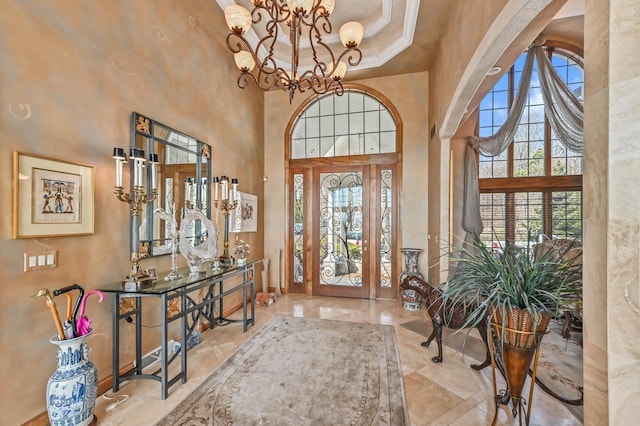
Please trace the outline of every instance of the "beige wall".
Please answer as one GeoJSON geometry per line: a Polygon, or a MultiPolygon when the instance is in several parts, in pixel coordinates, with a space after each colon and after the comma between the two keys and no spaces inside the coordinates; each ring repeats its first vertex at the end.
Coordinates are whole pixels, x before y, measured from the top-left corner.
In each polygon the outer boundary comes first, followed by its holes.
{"type": "MultiPolygon", "coordinates": [[[[402,229],[399,243],[401,247],[411,247],[426,248],[427,223],[425,213],[427,209],[427,154],[428,122],[427,106],[428,92],[428,73],[424,72],[371,79],[360,80],[355,83],[373,88],[389,99],[399,112],[403,122],[404,137],[402,142],[404,151],[411,154],[403,156],[402,169],[402,192],[400,196],[400,216],[402,229]]],[[[265,172],[269,180],[265,184],[265,215],[268,219],[268,224],[265,228],[265,256],[275,260],[279,249],[285,249],[285,166],[284,156],[285,130],[295,111],[307,97],[302,94],[296,94],[290,106],[287,94],[275,91],[265,94],[265,138],[265,172]]],[[[278,280],[277,269],[271,267],[270,282],[274,284],[278,280]]],[[[426,255],[420,261],[420,270],[426,273],[426,255]]],[[[399,259],[398,267],[403,270],[402,259],[399,259]]]]}
{"type": "MultiPolygon", "coordinates": [[[[221,10],[213,0],[194,0],[187,2],[144,0],[34,0],[26,1],[5,1],[0,8],[0,87],[0,192],[4,194],[0,207],[0,275],[2,279],[0,322],[0,346],[4,348],[0,361],[3,384],[0,388],[1,424],[19,424],[45,411],[45,387],[56,366],[56,348],[47,341],[56,332],[44,299],[28,298],[42,287],[53,289],[79,282],[88,290],[118,281],[128,273],[128,207],[113,196],[114,169],[111,157],[112,146],[128,146],[130,113],[135,110],[210,143],[213,147],[213,174],[239,177],[241,190],[256,194],[262,203],[263,148],[263,95],[256,90],[240,90],[235,86],[236,70],[224,43],[226,28],[221,10]],[[12,154],[14,150],[89,164],[95,167],[95,235],[11,240],[12,154]],[[55,269],[23,273],[23,252],[57,249],[59,266],[55,269]]],[[[90,299],[87,309],[95,332],[89,340],[90,358],[97,366],[99,379],[111,374],[111,295],[100,305],[90,299]]],[[[252,244],[252,258],[262,258],[262,233],[241,235],[252,244]]],[[[132,335],[125,331],[121,344],[128,351],[123,361],[132,361],[132,335]]],[[[169,270],[168,256],[143,263],[158,266],[159,271],[169,270]]],[[[156,347],[159,343],[145,338],[145,348],[156,347]]],[[[148,317],[148,325],[158,321],[148,317]]],[[[181,256],[178,265],[186,266],[181,256]]]]}

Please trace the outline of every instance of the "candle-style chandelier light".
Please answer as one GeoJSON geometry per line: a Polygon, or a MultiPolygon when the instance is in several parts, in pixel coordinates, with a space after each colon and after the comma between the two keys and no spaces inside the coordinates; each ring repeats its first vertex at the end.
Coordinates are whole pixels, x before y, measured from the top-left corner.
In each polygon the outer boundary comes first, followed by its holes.
{"type": "Polygon", "coordinates": [[[318,94],[322,94],[333,91],[340,96],[344,91],[342,81],[349,66],[356,66],[361,62],[362,54],[358,47],[363,37],[364,27],[358,22],[347,22],[340,29],[340,39],[345,50],[337,57],[322,39],[322,34],[331,34],[332,27],[329,18],[334,8],[335,0],[252,0],[254,7],[251,12],[239,5],[230,5],[225,8],[225,19],[231,32],[227,37],[227,46],[234,54],[234,60],[241,73],[237,81],[239,88],[245,88],[252,79],[260,89],[267,90],[280,88],[288,92],[290,103],[297,89],[302,93],[309,89],[318,94]],[[274,52],[279,33],[284,30],[288,26],[291,49],[291,65],[289,71],[282,68],[274,59],[274,52]],[[260,23],[264,17],[266,34],[253,49],[244,35],[252,25],[260,23]],[[300,48],[307,38],[312,60],[309,64],[300,64],[300,48]]]}

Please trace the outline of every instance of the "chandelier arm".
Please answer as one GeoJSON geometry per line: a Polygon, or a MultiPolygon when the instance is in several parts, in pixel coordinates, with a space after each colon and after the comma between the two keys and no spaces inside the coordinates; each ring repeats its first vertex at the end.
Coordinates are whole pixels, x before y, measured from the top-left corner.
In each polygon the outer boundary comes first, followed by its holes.
{"type": "Polygon", "coordinates": [[[323,73],[322,73],[324,77],[330,77],[325,73],[334,71],[339,61],[335,59],[335,55],[329,46],[318,37],[317,43],[312,43],[311,47],[313,59],[316,65],[318,65],[323,69],[323,73]],[[331,67],[327,67],[327,63],[323,62],[318,59],[318,52],[320,46],[326,54],[330,59],[331,67]]]}
{"type": "Polygon", "coordinates": [[[326,34],[330,34],[332,30],[332,26],[325,8],[320,6],[320,0],[316,4],[313,15],[310,22],[304,22],[309,28],[309,42],[311,47],[313,59],[316,65],[320,65],[323,77],[326,77],[326,73],[328,70],[326,63],[319,60],[316,46],[322,46],[331,58],[332,65],[331,70],[335,69],[336,64],[333,52],[322,40],[321,28],[326,34]]]}
{"type": "Polygon", "coordinates": [[[344,57],[347,62],[349,66],[357,66],[360,62],[362,58],[362,53],[359,48],[355,47],[349,47],[344,50],[337,59],[336,63],[340,62],[344,57]]]}
{"type": "Polygon", "coordinates": [[[278,76],[273,73],[269,73],[259,72],[258,85],[262,90],[270,90],[278,86],[280,80],[279,80],[278,76]]]}
{"type": "Polygon", "coordinates": [[[242,89],[247,88],[250,79],[262,90],[270,90],[277,86],[279,79],[272,73],[266,73],[259,70],[256,72],[242,71],[238,77],[237,82],[238,86],[242,89]]]}
{"type": "Polygon", "coordinates": [[[329,84],[328,79],[324,78],[320,78],[316,76],[312,76],[314,77],[305,80],[305,82],[311,90],[317,94],[322,94],[327,92],[329,84]]]}
{"type": "Polygon", "coordinates": [[[278,22],[278,17],[277,2],[272,2],[270,10],[266,7],[271,2],[268,2],[263,5],[256,6],[252,12],[252,14],[260,15],[258,19],[253,21],[254,23],[259,22],[262,18],[262,13],[259,9],[264,9],[269,15],[270,19],[266,22],[265,27],[267,31],[267,35],[260,39],[255,49],[255,57],[263,45],[269,54],[261,61],[256,61],[256,63],[263,63],[263,67],[267,66],[269,62],[276,62],[272,60],[274,52],[275,46],[278,36],[279,29],[278,22]]]}
{"type": "Polygon", "coordinates": [[[226,41],[228,49],[234,54],[239,52],[243,50],[249,50],[249,52],[253,54],[250,45],[246,39],[240,34],[233,32],[227,35],[226,41]]]}
{"type": "Polygon", "coordinates": [[[344,92],[344,88],[341,80],[337,79],[328,78],[321,81],[317,87],[312,85],[311,87],[313,91],[317,94],[323,94],[328,92],[332,90],[335,91],[336,95],[341,96],[344,92]]]}
{"type": "Polygon", "coordinates": [[[255,84],[259,86],[259,82],[254,74],[250,72],[246,71],[242,71],[238,77],[237,80],[237,84],[239,88],[244,89],[248,86],[249,82],[249,78],[253,80],[255,84]]]}
{"type": "Polygon", "coordinates": [[[320,13],[320,14],[314,17],[314,19],[313,26],[317,28],[318,27],[318,23],[321,19],[323,21],[321,25],[322,30],[327,34],[330,34],[332,31],[332,25],[329,19],[329,16],[325,13],[320,13]]]}

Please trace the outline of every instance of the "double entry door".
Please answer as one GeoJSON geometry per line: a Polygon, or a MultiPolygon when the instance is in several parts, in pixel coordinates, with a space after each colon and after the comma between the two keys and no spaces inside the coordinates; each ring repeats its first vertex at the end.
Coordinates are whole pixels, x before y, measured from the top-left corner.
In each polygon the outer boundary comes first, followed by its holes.
{"type": "Polygon", "coordinates": [[[396,203],[395,165],[348,165],[344,166],[319,166],[302,169],[291,169],[290,181],[292,186],[289,223],[293,225],[290,234],[290,261],[289,275],[292,291],[317,295],[364,298],[396,298],[397,293],[395,257],[396,253],[397,208],[396,203]]]}

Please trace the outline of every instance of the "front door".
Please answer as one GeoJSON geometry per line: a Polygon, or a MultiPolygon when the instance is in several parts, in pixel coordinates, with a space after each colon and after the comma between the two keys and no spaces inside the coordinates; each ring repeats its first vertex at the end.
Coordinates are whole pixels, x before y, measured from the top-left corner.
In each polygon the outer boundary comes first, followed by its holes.
{"type": "Polygon", "coordinates": [[[314,205],[318,206],[313,218],[313,294],[332,296],[369,298],[369,278],[368,237],[369,233],[368,166],[348,166],[342,167],[318,168],[314,170],[314,180],[318,188],[313,192],[316,197],[314,205]]]}
{"type": "Polygon", "coordinates": [[[396,298],[398,294],[396,265],[397,241],[396,165],[366,164],[344,166],[316,165],[308,168],[291,170],[290,179],[291,184],[289,220],[292,225],[288,247],[292,261],[287,275],[291,283],[290,291],[329,296],[365,298],[396,298]]]}

